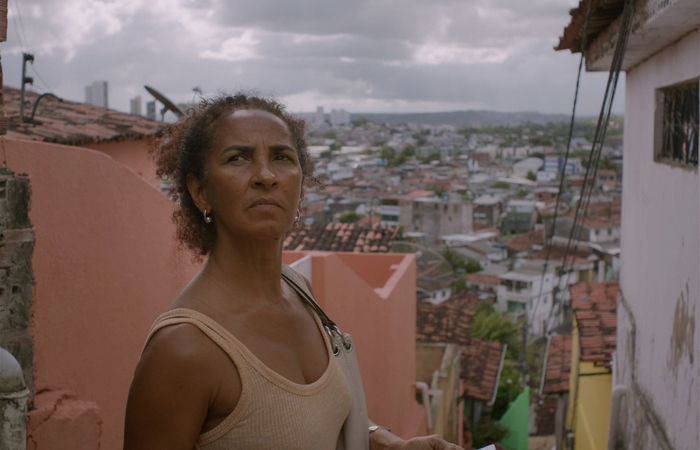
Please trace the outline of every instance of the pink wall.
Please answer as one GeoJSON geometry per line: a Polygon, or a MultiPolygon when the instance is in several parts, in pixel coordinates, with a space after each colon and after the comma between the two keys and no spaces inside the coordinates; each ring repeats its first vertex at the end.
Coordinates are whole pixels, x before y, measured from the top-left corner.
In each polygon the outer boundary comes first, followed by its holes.
{"type": "Polygon", "coordinates": [[[154,187],[160,189],[160,181],[156,176],[155,172],[156,168],[148,153],[148,139],[141,139],[132,141],[119,141],[89,144],[85,145],[84,147],[102,152],[109,155],[115,160],[130,168],[154,187]]]}
{"type": "MultiPolygon", "coordinates": [[[[127,393],[142,346],[151,323],[170,303],[196,271],[188,256],[176,250],[170,218],[173,203],[129,169],[98,151],[20,140],[2,139],[7,166],[16,173],[29,173],[32,192],[30,216],[36,236],[33,260],[35,283],[32,294],[32,317],[31,328],[34,356],[34,374],[36,393],[67,390],[76,394],[69,407],[57,410],[71,413],[60,416],[65,422],[67,417],[94,417],[89,414],[77,414],[75,409],[90,402],[99,409],[101,449],[116,450],[122,447],[123,419],[127,393]]],[[[30,415],[30,448],[53,449],[52,434],[33,428],[42,418],[30,415]]],[[[70,398],[58,401],[52,396],[37,395],[34,415],[66,403],[70,398]]]]}
{"type": "Polygon", "coordinates": [[[415,259],[414,255],[313,252],[285,252],[285,262],[290,263],[308,254],[312,255],[312,284],[319,304],[338,325],[341,330],[352,335],[357,348],[358,360],[365,390],[370,418],[379,424],[390,427],[397,435],[407,438],[426,433],[425,409],[416,403],[414,386],[416,369],[415,330],[416,317],[415,274],[415,259]]]}

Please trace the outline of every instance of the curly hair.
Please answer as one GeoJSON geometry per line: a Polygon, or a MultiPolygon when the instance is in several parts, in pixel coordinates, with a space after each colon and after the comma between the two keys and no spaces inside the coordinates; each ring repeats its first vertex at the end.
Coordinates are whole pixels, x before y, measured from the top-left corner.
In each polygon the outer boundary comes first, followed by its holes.
{"type": "Polygon", "coordinates": [[[187,175],[191,173],[201,181],[206,182],[205,160],[215,143],[217,127],[221,119],[226,117],[238,110],[255,109],[268,112],[280,118],[286,125],[289,131],[302,168],[303,184],[308,185],[317,182],[313,177],[313,165],[305,138],[305,121],[291,116],[279,101],[252,93],[238,93],[234,95],[223,94],[200,102],[197,109],[190,109],[184,119],[167,127],[161,135],[152,142],[151,153],[157,167],[156,176],[171,183],[170,193],[173,199],[178,205],[172,217],[176,227],[176,236],[181,246],[192,251],[196,259],[209,254],[216,240],[216,227],[205,224],[202,212],[197,208],[192,198],[187,185],[187,175]]]}

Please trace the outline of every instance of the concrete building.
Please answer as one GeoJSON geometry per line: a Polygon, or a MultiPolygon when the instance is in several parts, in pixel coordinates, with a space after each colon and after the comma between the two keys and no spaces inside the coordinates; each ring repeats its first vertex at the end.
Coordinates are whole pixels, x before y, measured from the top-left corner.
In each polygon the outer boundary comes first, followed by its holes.
{"type": "MultiPolygon", "coordinates": [[[[621,266],[617,318],[617,346],[613,366],[612,399],[609,441],[614,448],[655,449],[700,449],[700,335],[695,328],[700,312],[700,180],[698,174],[698,80],[700,74],[700,3],[696,0],[647,0],[637,2],[622,68],[625,72],[625,114],[622,219],[621,266]]],[[[585,6],[573,12],[571,21],[558,48],[584,53],[589,71],[608,71],[621,26],[620,14],[611,14],[610,4],[615,4],[620,12],[622,0],[592,9],[591,22],[597,23],[598,34],[588,38],[588,47],[581,49],[578,38],[586,13],[585,6]]]]}
{"type": "Polygon", "coordinates": [[[473,202],[473,226],[474,230],[478,230],[486,228],[499,228],[502,203],[502,198],[498,196],[486,194],[479,197],[473,202]]]}
{"type": "Polygon", "coordinates": [[[136,97],[130,100],[130,113],[134,115],[142,115],[142,100],[141,96],[136,96],[136,97]]]}
{"type": "Polygon", "coordinates": [[[105,108],[108,108],[108,81],[96,81],[91,84],[85,87],[85,103],[86,103],[105,108]]]}
{"type": "Polygon", "coordinates": [[[501,233],[519,234],[526,233],[532,230],[537,220],[537,202],[533,200],[523,200],[513,199],[509,201],[504,209],[501,226],[501,233]]]}
{"type": "Polygon", "coordinates": [[[330,121],[331,125],[335,126],[350,123],[350,117],[349,112],[343,109],[338,110],[332,109],[330,115],[330,121]]]}
{"type": "Polygon", "coordinates": [[[425,233],[425,244],[429,246],[439,244],[440,237],[445,235],[470,233],[472,229],[472,211],[471,204],[458,200],[446,199],[434,197],[424,197],[412,199],[400,199],[399,204],[400,210],[399,223],[406,231],[420,231],[425,233]]]}
{"type": "Polygon", "coordinates": [[[529,332],[537,336],[543,335],[547,330],[547,324],[553,302],[553,288],[558,284],[558,279],[552,266],[548,268],[543,277],[544,260],[532,260],[523,262],[509,271],[496,276],[501,280],[497,292],[497,307],[500,312],[517,316],[527,313],[527,319],[530,327],[529,332]]]}

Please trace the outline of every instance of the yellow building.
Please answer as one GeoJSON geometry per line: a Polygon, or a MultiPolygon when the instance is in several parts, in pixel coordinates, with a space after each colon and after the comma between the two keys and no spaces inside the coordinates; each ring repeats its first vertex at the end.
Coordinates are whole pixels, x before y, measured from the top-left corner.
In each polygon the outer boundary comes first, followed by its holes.
{"type": "Polygon", "coordinates": [[[602,283],[581,283],[573,285],[570,289],[574,314],[574,327],[572,335],[572,363],[570,377],[570,399],[566,422],[568,433],[565,446],[566,450],[606,450],[612,390],[612,376],[611,363],[616,344],[616,311],[618,288],[618,282],[606,282],[602,283]]]}

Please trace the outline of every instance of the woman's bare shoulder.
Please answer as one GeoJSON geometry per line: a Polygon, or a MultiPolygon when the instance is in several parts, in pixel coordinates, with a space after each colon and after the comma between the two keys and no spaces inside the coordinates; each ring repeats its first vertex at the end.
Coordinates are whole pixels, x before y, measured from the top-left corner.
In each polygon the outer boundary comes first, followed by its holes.
{"type": "Polygon", "coordinates": [[[216,400],[221,381],[220,371],[216,370],[217,362],[226,357],[216,345],[194,325],[184,323],[167,326],[155,332],[147,344],[136,369],[129,395],[126,418],[125,448],[179,448],[183,442],[191,448],[209,416],[210,408],[216,400]]]}

